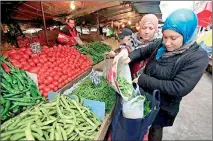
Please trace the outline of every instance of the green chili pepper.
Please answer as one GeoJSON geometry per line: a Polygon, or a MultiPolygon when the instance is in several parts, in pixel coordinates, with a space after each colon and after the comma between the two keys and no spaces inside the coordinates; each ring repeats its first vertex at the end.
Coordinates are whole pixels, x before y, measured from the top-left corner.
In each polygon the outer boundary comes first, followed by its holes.
{"type": "Polygon", "coordinates": [[[6,100],[5,108],[4,111],[3,111],[1,116],[2,116],[6,115],[9,111],[11,103],[9,100],[6,100]]]}
{"type": "Polygon", "coordinates": [[[12,78],[8,75],[10,74],[7,74],[1,67],[1,70],[3,78],[5,78],[10,84],[12,82],[12,78]]]}
{"type": "Polygon", "coordinates": [[[0,104],[5,104],[5,100],[1,94],[0,97],[0,104]]]}
{"type": "Polygon", "coordinates": [[[13,89],[9,86],[8,86],[3,83],[0,84],[10,93],[17,94],[20,92],[13,89]]]}

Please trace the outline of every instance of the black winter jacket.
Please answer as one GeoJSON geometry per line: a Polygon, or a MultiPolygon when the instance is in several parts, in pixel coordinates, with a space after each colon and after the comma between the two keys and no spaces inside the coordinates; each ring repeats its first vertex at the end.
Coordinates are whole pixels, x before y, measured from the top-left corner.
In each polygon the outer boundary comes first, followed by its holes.
{"type": "Polygon", "coordinates": [[[198,82],[202,76],[207,66],[209,61],[207,52],[201,48],[197,43],[193,44],[189,49],[181,54],[165,58],[161,58],[157,60],[155,58],[156,53],[158,48],[162,46],[162,40],[158,40],[151,44],[146,47],[135,50],[128,55],[132,62],[147,59],[151,57],[150,61],[147,65],[145,69],[143,74],[139,77],[138,82],[139,86],[146,92],[151,93],[156,89],[160,90],[161,96],[161,109],[168,112],[171,115],[176,116],[179,110],[179,104],[183,96],[184,96],[191,92],[198,82]]]}

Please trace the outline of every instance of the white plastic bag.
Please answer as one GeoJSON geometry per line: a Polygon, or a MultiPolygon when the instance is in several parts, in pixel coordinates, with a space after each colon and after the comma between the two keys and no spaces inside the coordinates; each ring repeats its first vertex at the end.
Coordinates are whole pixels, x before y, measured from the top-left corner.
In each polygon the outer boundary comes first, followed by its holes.
{"type": "Polygon", "coordinates": [[[121,95],[124,101],[127,101],[131,99],[132,97],[132,96],[134,89],[132,85],[132,81],[130,69],[128,64],[126,64],[122,63],[120,59],[116,62],[118,63],[113,64],[111,68],[108,72],[107,77],[107,79],[112,88],[121,95]],[[119,86],[118,80],[118,76],[122,77],[122,79],[125,79],[129,85],[131,88],[132,86],[132,90],[128,91],[126,94],[122,93],[122,91],[119,86]]]}
{"type": "Polygon", "coordinates": [[[123,101],[122,104],[123,102],[123,107],[122,111],[123,115],[125,118],[134,119],[143,118],[144,114],[144,105],[145,97],[141,95],[139,95],[135,97],[129,101],[123,101]]]}

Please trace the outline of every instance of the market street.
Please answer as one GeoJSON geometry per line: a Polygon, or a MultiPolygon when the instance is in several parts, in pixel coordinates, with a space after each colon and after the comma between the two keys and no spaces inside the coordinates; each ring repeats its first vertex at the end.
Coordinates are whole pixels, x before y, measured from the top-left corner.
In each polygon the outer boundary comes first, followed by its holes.
{"type": "Polygon", "coordinates": [[[209,73],[205,73],[197,85],[192,92],[185,97],[183,99],[181,103],[180,110],[180,111],[172,127],[164,128],[164,133],[163,140],[212,140],[212,77],[209,73]]]}

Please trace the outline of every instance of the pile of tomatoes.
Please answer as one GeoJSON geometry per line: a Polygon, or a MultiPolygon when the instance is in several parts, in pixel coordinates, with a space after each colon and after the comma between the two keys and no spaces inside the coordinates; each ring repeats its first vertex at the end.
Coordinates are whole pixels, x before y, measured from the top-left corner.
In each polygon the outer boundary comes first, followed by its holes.
{"type": "Polygon", "coordinates": [[[89,69],[92,65],[92,61],[82,54],[76,49],[72,47],[68,46],[57,45],[52,47],[43,46],[42,49],[41,53],[37,54],[33,54],[31,50],[31,48],[24,48],[14,49],[6,52],[4,55],[8,56],[9,59],[13,65],[19,68],[29,72],[37,74],[38,78],[39,89],[43,96],[47,97],[49,91],[56,91],[89,69]]]}

